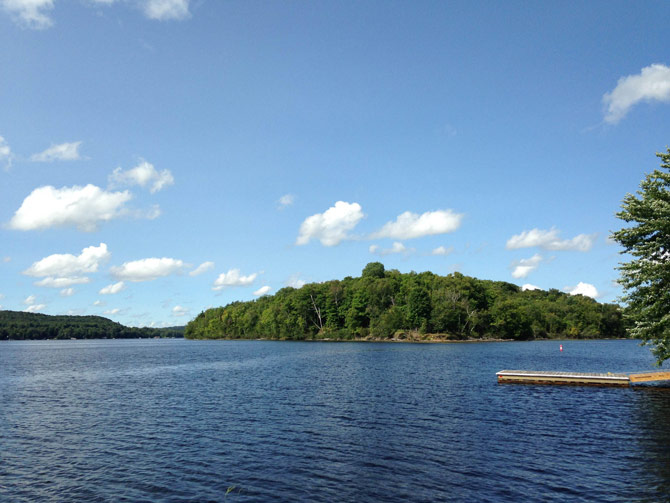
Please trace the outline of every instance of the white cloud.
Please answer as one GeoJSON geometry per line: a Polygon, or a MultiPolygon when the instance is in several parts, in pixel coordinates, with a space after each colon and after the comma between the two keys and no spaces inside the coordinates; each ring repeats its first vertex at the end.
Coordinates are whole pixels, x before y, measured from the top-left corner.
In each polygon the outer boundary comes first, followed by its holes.
{"type": "Polygon", "coordinates": [[[588,283],[580,282],[576,286],[572,287],[569,286],[564,288],[564,290],[571,295],[582,295],[593,298],[598,298],[600,294],[599,293],[594,285],[588,283]]]}
{"type": "Polygon", "coordinates": [[[114,315],[119,313],[120,311],[120,309],[119,308],[115,308],[113,309],[104,311],[103,314],[110,315],[114,315]]]}
{"type": "Polygon", "coordinates": [[[522,291],[526,291],[543,290],[539,287],[528,283],[521,286],[522,291]]]}
{"type": "Polygon", "coordinates": [[[399,254],[408,255],[414,252],[416,250],[413,248],[406,248],[403,243],[394,241],[391,248],[381,249],[376,245],[371,245],[369,248],[370,253],[375,254],[382,256],[393,254],[399,254]]]}
{"type": "Polygon", "coordinates": [[[4,169],[7,170],[11,167],[11,162],[13,157],[10,146],[2,136],[0,136],[0,164],[4,164],[4,169]]]}
{"type": "Polygon", "coordinates": [[[42,29],[50,27],[53,23],[47,13],[54,8],[54,0],[0,0],[3,9],[8,12],[15,22],[25,27],[32,29],[42,29]]]}
{"type": "Polygon", "coordinates": [[[172,311],[173,316],[182,317],[180,316],[184,316],[189,313],[189,309],[179,305],[176,305],[172,310],[172,311]]]}
{"type": "Polygon", "coordinates": [[[517,278],[524,278],[526,277],[539,266],[543,259],[542,255],[536,254],[530,258],[517,261],[512,264],[514,268],[512,272],[512,277],[517,278]]]}
{"type": "Polygon", "coordinates": [[[252,284],[259,273],[254,273],[247,276],[242,276],[239,269],[231,269],[226,273],[220,274],[214,283],[212,289],[217,291],[227,287],[247,286],[252,284]]]}
{"type": "Polygon", "coordinates": [[[83,249],[78,256],[70,254],[53,254],[33,263],[23,274],[30,276],[37,277],[74,278],[83,275],[97,272],[100,265],[108,260],[111,255],[105,243],[100,243],[100,246],[91,246],[83,249]]]}
{"type": "Polygon", "coordinates": [[[74,295],[75,291],[73,288],[66,288],[60,291],[60,295],[64,297],[68,297],[74,295]]]}
{"type": "Polygon", "coordinates": [[[32,304],[34,305],[29,305],[24,311],[24,312],[33,313],[42,311],[46,308],[46,304],[32,304]]]}
{"type": "Polygon", "coordinates": [[[572,250],[585,252],[591,249],[597,236],[596,234],[580,234],[570,239],[561,240],[558,236],[560,231],[553,227],[549,230],[543,230],[535,228],[529,231],[524,231],[520,234],[511,237],[506,244],[506,249],[517,249],[531,247],[539,247],[543,249],[559,251],[572,250]]]}
{"type": "Polygon", "coordinates": [[[55,288],[67,288],[77,284],[85,284],[91,281],[85,274],[96,273],[100,266],[108,260],[111,255],[105,243],[100,243],[100,245],[84,248],[78,256],[70,254],[53,254],[33,263],[23,274],[35,277],[44,277],[35,283],[35,286],[55,288]]]}
{"type": "Polygon", "coordinates": [[[189,6],[189,0],[144,0],[143,5],[143,9],[146,16],[150,19],[163,21],[166,20],[182,20],[190,17],[189,6]]]}
{"type": "Polygon", "coordinates": [[[7,263],[11,262],[11,257],[7,256],[3,257],[2,261],[3,263],[7,263]]]}
{"type": "Polygon", "coordinates": [[[44,151],[38,154],[33,154],[30,158],[31,161],[36,162],[68,161],[81,160],[82,158],[79,153],[79,148],[82,142],[78,141],[76,142],[66,143],[55,145],[53,145],[44,151]]]}
{"type": "Polygon", "coordinates": [[[298,245],[304,245],[313,239],[317,239],[325,246],[337,246],[341,241],[349,238],[348,232],[354,228],[364,216],[361,206],[357,203],[351,203],[340,201],[321,214],[316,214],[309,217],[301,224],[298,237],[296,243],[298,245]]]}
{"type": "Polygon", "coordinates": [[[150,162],[142,161],[137,167],[124,171],[120,168],[116,168],[109,177],[109,182],[113,187],[120,186],[131,186],[138,185],[144,188],[148,186],[151,193],[157,192],[170,185],[174,185],[174,178],[170,171],[166,169],[159,172],[155,168],[150,162]]]}
{"type": "Polygon", "coordinates": [[[605,121],[614,124],[620,121],[629,111],[633,106],[642,101],[656,101],[670,103],[670,67],[660,64],[653,64],[642,69],[639,74],[622,77],[618,80],[617,85],[612,91],[603,95],[603,102],[606,108],[605,121]]]}
{"type": "Polygon", "coordinates": [[[90,282],[90,278],[86,277],[79,276],[69,277],[52,277],[50,276],[34,283],[36,286],[52,288],[63,288],[68,287],[79,284],[86,284],[90,282]]]}
{"type": "Polygon", "coordinates": [[[32,305],[36,303],[36,296],[34,295],[30,295],[22,302],[27,305],[32,305]]]}
{"type": "Polygon", "coordinates": [[[279,209],[283,209],[294,204],[295,198],[292,194],[286,194],[281,197],[278,201],[278,203],[279,209]]]}
{"type": "MultiPolygon", "coordinates": [[[[53,22],[49,15],[50,11],[54,8],[54,0],[0,0],[0,7],[10,14],[14,21],[22,26],[33,29],[44,29],[52,26],[53,22]]],[[[134,1],[148,19],[163,21],[170,20],[182,20],[190,17],[189,6],[190,0],[136,0],[134,1]]],[[[117,0],[86,0],[90,4],[98,6],[107,6],[117,3],[122,3],[117,0]]]]}
{"type": "Polygon", "coordinates": [[[125,213],[124,204],[132,198],[130,192],[107,192],[94,185],[89,184],[84,187],[76,186],[57,189],[52,186],[45,186],[37,188],[26,198],[9,223],[10,228],[18,230],[33,230],[59,227],[74,226],[83,231],[94,231],[100,222],[109,221],[120,216],[125,213]]]}
{"type": "Polygon", "coordinates": [[[125,289],[125,283],[122,281],[115,283],[106,286],[99,290],[99,294],[105,295],[109,295],[116,294],[120,292],[125,289]]]}
{"type": "Polygon", "coordinates": [[[460,227],[463,215],[455,213],[451,210],[437,210],[426,212],[420,215],[407,211],[398,216],[396,220],[385,224],[381,229],[371,235],[372,239],[382,238],[409,239],[452,232],[456,230],[460,227]]]}
{"type": "Polygon", "coordinates": [[[105,304],[102,301],[98,300],[97,300],[93,302],[93,305],[96,306],[101,306],[105,304]]]}
{"type": "Polygon", "coordinates": [[[183,261],[175,259],[162,257],[164,258],[148,258],[135,261],[127,262],[119,266],[111,268],[111,272],[117,279],[126,281],[137,282],[150,281],[162,277],[168,276],[181,271],[185,265],[183,261]]]}
{"type": "Polygon", "coordinates": [[[210,261],[208,261],[201,264],[195,269],[190,272],[189,273],[190,276],[196,276],[204,273],[210,270],[214,267],[214,263],[210,261]]]}
{"type": "Polygon", "coordinates": [[[256,296],[262,296],[266,295],[271,291],[271,287],[266,285],[261,287],[257,290],[253,292],[253,295],[256,296]]]}
{"type": "Polygon", "coordinates": [[[296,274],[289,277],[285,284],[286,286],[298,289],[302,288],[306,283],[307,282],[300,278],[298,274],[296,274]]]}
{"type": "Polygon", "coordinates": [[[450,254],[454,251],[453,247],[445,248],[447,247],[441,246],[432,250],[431,255],[440,256],[445,256],[450,254]]]}

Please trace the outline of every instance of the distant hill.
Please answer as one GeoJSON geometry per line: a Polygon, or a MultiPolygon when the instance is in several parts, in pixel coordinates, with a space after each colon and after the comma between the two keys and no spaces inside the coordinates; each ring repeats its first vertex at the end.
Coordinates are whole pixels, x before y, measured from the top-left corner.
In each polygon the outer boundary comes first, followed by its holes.
{"type": "Polygon", "coordinates": [[[317,339],[416,340],[449,340],[563,338],[621,338],[626,336],[621,308],[615,304],[603,304],[583,295],[569,295],[555,289],[526,291],[511,283],[478,279],[458,273],[442,276],[428,272],[403,274],[396,270],[385,270],[383,264],[375,262],[364,267],[361,277],[308,284],[300,288],[283,288],[273,295],[246,302],[234,302],[224,307],[209,309],[201,313],[186,326],[185,338],[255,338],[309,340],[317,339]]]}
{"type": "Polygon", "coordinates": [[[0,340],[30,340],[53,339],[113,339],[126,338],[183,337],[185,327],[153,328],[143,328],[127,327],[104,317],[96,316],[68,316],[62,315],[56,316],[34,313],[29,313],[13,311],[0,311],[0,340]]]}

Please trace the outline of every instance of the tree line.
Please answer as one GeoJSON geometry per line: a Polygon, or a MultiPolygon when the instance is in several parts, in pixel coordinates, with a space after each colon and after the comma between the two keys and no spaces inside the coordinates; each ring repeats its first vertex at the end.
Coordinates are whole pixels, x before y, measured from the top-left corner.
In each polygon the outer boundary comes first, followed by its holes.
{"type": "Polygon", "coordinates": [[[183,337],[183,327],[158,328],[138,328],[125,326],[103,317],[95,316],[53,316],[42,314],[11,311],[0,311],[0,340],[33,340],[56,339],[108,339],[170,337],[183,337]]]}
{"type": "Polygon", "coordinates": [[[298,289],[287,287],[273,295],[246,302],[237,302],[202,312],[186,326],[185,337],[195,339],[254,339],[258,338],[303,340],[324,339],[424,339],[461,340],[493,338],[523,340],[538,338],[620,338],[626,336],[621,308],[614,304],[602,304],[582,295],[569,295],[554,289],[547,291],[523,291],[516,285],[505,282],[482,280],[456,273],[441,277],[430,272],[408,273],[385,269],[383,263],[373,262],[364,267],[361,277],[307,284],[298,289]]]}

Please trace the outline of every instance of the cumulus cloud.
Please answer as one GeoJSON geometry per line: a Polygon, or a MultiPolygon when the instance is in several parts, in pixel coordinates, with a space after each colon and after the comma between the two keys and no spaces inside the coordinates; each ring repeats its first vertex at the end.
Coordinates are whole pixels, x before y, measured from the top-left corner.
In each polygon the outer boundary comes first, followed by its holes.
{"type": "Polygon", "coordinates": [[[539,266],[543,259],[542,255],[536,254],[530,258],[517,261],[512,264],[514,268],[512,272],[512,277],[517,278],[524,278],[526,277],[539,266]]]}
{"type": "Polygon", "coordinates": [[[182,20],[190,17],[189,6],[189,0],[144,0],[143,5],[143,10],[146,16],[150,19],[163,21],[168,20],[182,20]]]}
{"type": "Polygon", "coordinates": [[[271,291],[271,287],[266,285],[261,287],[257,290],[253,292],[253,295],[256,296],[262,296],[266,295],[271,291]]]}
{"type": "Polygon", "coordinates": [[[30,158],[31,161],[36,162],[68,161],[78,160],[82,159],[79,153],[79,148],[82,142],[78,141],[76,142],[66,143],[55,145],[53,145],[41,153],[33,154],[30,158]]]}
{"type": "Polygon", "coordinates": [[[254,273],[246,276],[242,276],[239,269],[231,269],[226,273],[221,273],[215,281],[212,290],[218,291],[228,287],[250,286],[255,280],[259,273],[254,273]]]}
{"type": "Polygon", "coordinates": [[[426,212],[420,215],[407,211],[398,216],[395,221],[388,222],[381,229],[370,236],[373,239],[382,238],[405,239],[410,239],[433,235],[448,233],[456,230],[460,227],[463,215],[456,213],[449,209],[426,212]]]}
{"type": "Polygon", "coordinates": [[[23,302],[27,307],[23,312],[36,312],[41,311],[47,306],[44,304],[37,304],[36,295],[31,295],[26,298],[23,302]]]}
{"type": "Polygon", "coordinates": [[[304,245],[313,239],[317,239],[325,246],[335,246],[344,240],[350,238],[349,233],[360,221],[364,216],[361,206],[357,203],[350,203],[342,201],[338,201],[323,213],[310,216],[301,224],[298,237],[296,243],[298,245],[304,245]]]}
{"type": "Polygon", "coordinates": [[[111,255],[105,243],[100,243],[99,246],[92,246],[82,249],[81,253],[77,256],[70,254],[53,254],[33,263],[23,274],[35,277],[42,277],[47,276],[65,278],[69,278],[97,272],[101,264],[108,260],[111,255]]]}
{"type": "Polygon", "coordinates": [[[111,255],[104,242],[97,246],[91,246],[83,249],[79,255],[67,254],[53,254],[33,263],[23,274],[34,277],[42,277],[43,279],[35,283],[36,286],[54,288],[67,288],[79,284],[85,284],[91,282],[87,274],[97,272],[100,266],[108,260],[111,255]]]}
{"type": "Polygon", "coordinates": [[[27,196],[9,223],[10,228],[18,230],[31,230],[44,229],[52,227],[62,227],[73,226],[83,231],[94,231],[100,222],[109,221],[120,216],[125,213],[124,204],[132,198],[130,192],[109,192],[90,184],[83,187],[76,186],[57,189],[52,186],[39,187],[27,196]]]}
{"type": "Polygon", "coordinates": [[[170,185],[174,185],[174,178],[170,171],[166,169],[159,172],[155,168],[150,162],[142,161],[139,165],[131,169],[124,171],[120,168],[116,168],[109,177],[109,182],[112,187],[125,186],[133,186],[137,185],[144,188],[148,187],[151,193],[157,192],[170,185]]]}
{"type": "Polygon", "coordinates": [[[32,29],[44,29],[50,27],[53,23],[48,14],[54,7],[54,0],[0,0],[0,4],[5,11],[10,14],[15,22],[24,27],[32,29]]]}
{"type": "Polygon", "coordinates": [[[196,276],[204,273],[210,270],[214,267],[214,263],[210,261],[208,261],[201,264],[195,269],[188,273],[191,277],[196,276]]]}
{"type": "Polygon", "coordinates": [[[173,307],[172,312],[173,316],[181,317],[186,315],[189,311],[189,309],[179,305],[175,305],[177,306],[173,307]]]}
{"type": "Polygon", "coordinates": [[[615,124],[625,116],[633,106],[642,101],[650,102],[655,101],[670,103],[670,67],[660,64],[653,64],[642,69],[639,74],[622,77],[618,80],[617,85],[612,91],[602,96],[606,111],[604,120],[609,123],[615,124]]]}
{"type": "Polygon", "coordinates": [[[452,253],[454,249],[451,247],[447,248],[443,246],[441,246],[436,248],[431,251],[431,255],[440,256],[444,256],[448,255],[452,253]]]}
{"type": "Polygon", "coordinates": [[[99,294],[106,295],[111,295],[116,294],[120,292],[125,289],[125,284],[123,281],[119,281],[119,282],[108,285],[99,290],[99,294]]]}
{"type": "Polygon", "coordinates": [[[0,135],[0,164],[4,165],[4,169],[7,170],[11,167],[11,162],[13,157],[10,146],[4,138],[0,135]]]}
{"type": "Polygon", "coordinates": [[[113,309],[104,311],[103,314],[110,315],[114,315],[119,313],[120,311],[120,309],[119,308],[115,308],[113,309]]]}
{"type": "Polygon", "coordinates": [[[74,288],[65,288],[60,291],[60,295],[64,297],[68,297],[74,295],[75,291],[74,288]]]}
{"type": "Polygon", "coordinates": [[[549,230],[533,229],[511,237],[506,244],[506,249],[516,249],[532,247],[538,247],[543,249],[559,251],[572,250],[584,252],[589,251],[592,247],[597,236],[596,234],[580,234],[570,239],[563,240],[559,238],[560,231],[553,227],[549,230]]]}
{"type": "Polygon", "coordinates": [[[543,290],[539,287],[528,283],[521,286],[522,291],[526,291],[543,290]]]}
{"type": "Polygon", "coordinates": [[[583,295],[595,299],[599,297],[599,293],[594,285],[588,283],[580,282],[575,286],[569,286],[564,288],[564,291],[572,295],[583,295]]]}
{"type": "Polygon", "coordinates": [[[110,272],[118,279],[124,281],[139,282],[150,281],[176,273],[180,272],[185,266],[184,261],[175,259],[163,257],[164,258],[148,258],[124,263],[120,266],[112,267],[110,272]]]}
{"type": "Polygon", "coordinates": [[[383,249],[376,245],[371,245],[369,248],[370,253],[375,254],[382,256],[393,254],[397,254],[408,255],[414,252],[416,250],[413,248],[406,248],[404,244],[400,242],[394,242],[390,248],[383,249]]]}

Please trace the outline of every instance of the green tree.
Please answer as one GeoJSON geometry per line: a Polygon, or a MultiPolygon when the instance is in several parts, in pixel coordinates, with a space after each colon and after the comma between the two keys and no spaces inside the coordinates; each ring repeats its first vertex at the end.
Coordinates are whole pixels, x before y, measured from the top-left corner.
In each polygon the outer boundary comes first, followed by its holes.
{"type": "Polygon", "coordinates": [[[666,153],[656,154],[661,160],[661,168],[649,173],[640,184],[640,188],[635,195],[629,193],[624,198],[617,217],[630,225],[611,234],[612,238],[623,246],[623,252],[631,256],[630,260],[621,264],[619,268],[620,274],[619,282],[625,290],[623,299],[627,304],[625,315],[631,323],[630,334],[653,346],[652,350],[659,365],[670,356],[670,147],[666,153]]]}
{"type": "Polygon", "coordinates": [[[362,272],[362,277],[384,278],[385,274],[385,268],[383,264],[379,262],[371,262],[366,265],[362,272]]]}

